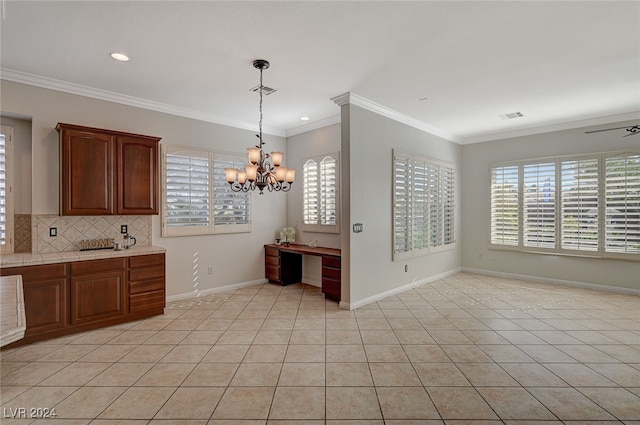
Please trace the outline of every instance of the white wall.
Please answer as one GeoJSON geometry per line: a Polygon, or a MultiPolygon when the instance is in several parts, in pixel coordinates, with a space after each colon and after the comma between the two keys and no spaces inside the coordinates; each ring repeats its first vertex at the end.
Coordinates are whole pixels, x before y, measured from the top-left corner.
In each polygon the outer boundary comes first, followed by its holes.
{"type": "MultiPolygon", "coordinates": [[[[286,165],[297,170],[296,180],[290,192],[287,193],[287,225],[296,227],[296,243],[307,244],[317,240],[318,245],[333,248],[341,248],[340,234],[309,232],[303,230],[303,181],[302,168],[306,159],[318,155],[339,152],[341,148],[341,124],[335,124],[287,138],[287,153],[285,157],[286,165]]],[[[321,287],[321,257],[303,256],[303,282],[321,287]]]]}
{"type": "MultiPolygon", "coordinates": [[[[604,132],[587,135],[584,128],[576,129],[494,141],[462,146],[462,184],[464,204],[462,211],[462,222],[464,238],[462,263],[465,268],[490,272],[531,276],[554,280],[640,289],[640,263],[630,261],[563,256],[489,250],[490,196],[490,179],[489,174],[490,164],[496,162],[534,158],[621,150],[640,147],[640,136],[623,137],[625,130],[604,132]]],[[[596,128],[621,127],[627,125],[637,124],[637,122],[623,122],[610,125],[601,125],[596,128]]]]}
{"type": "MultiPolygon", "coordinates": [[[[343,140],[343,161],[346,156],[349,166],[348,183],[350,187],[349,201],[350,207],[350,222],[343,225],[343,232],[348,232],[348,242],[342,244],[343,254],[346,249],[351,262],[348,278],[348,299],[344,300],[355,306],[382,293],[391,292],[410,283],[446,273],[461,267],[461,188],[460,184],[461,162],[461,146],[430,134],[353,105],[345,105],[343,109],[342,123],[346,121],[344,108],[348,108],[349,125],[345,135],[349,141],[343,140]],[[392,262],[392,149],[398,149],[454,163],[457,173],[455,191],[456,202],[455,237],[458,242],[454,249],[404,261],[392,262]],[[365,230],[361,233],[351,233],[352,223],[362,223],[365,230]],[[348,143],[348,154],[345,156],[345,143],[348,143]],[[406,264],[409,272],[404,271],[406,264]]],[[[346,276],[343,272],[343,286],[346,276]]]]}
{"type": "MultiPolygon", "coordinates": [[[[32,117],[32,214],[58,214],[58,141],[55,126],[60,122],[162,137],[161,144],[180,145],[234,153],[246,154],[246,147],[256,144],[253,132],[70,94],[4,81],[1,85],[3,115],[32,117]]],[[[239,234],[165,238],[160,237],[160,216],[153,216],[153,244],[167,249],[167,296],[190,293],[235,284],[264,280],[263,244],[272,242],[276,231],[286,224],[286,195],[282,193],[267,193],[263,196],[253,194],[253,223],[251,233],[239,234]],[[207,275],[207,266],[214,266],[214,275],[207,275]]],[[[284,138],[265,135],[266,149],[287,152],[284,138]]]]}

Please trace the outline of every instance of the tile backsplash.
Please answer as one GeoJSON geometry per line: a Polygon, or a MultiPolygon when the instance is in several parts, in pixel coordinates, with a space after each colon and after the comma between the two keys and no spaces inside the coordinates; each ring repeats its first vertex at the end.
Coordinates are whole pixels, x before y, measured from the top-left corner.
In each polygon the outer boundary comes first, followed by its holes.
{"type": "Polygon", "coordinates": [[[15,214],[14,219],[14,239],[15,243],[14,248],[14,252],[19,253],[32,253],[32,225],[31,214],[15,214]]]}
{"type": "Polygon", "coordinates": [[[136,238],[137,242],[136,246],[151,246],[152,216],[75,216],[41,215],[33,214],[31,218],[31,252],[40,254],[76,251],[80,250],[80,241],[90,239],[114,238],[116,242],[122,240],[120,225],[127,225],[129,234],[136,238]],[[57,237],[50,236],[50,230],[53,226],[57,229],[57,237]]]}

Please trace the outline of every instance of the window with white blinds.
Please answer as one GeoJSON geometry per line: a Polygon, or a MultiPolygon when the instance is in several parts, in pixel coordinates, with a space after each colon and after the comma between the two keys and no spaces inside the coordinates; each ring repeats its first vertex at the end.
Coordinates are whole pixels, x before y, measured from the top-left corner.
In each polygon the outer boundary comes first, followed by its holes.
{"type": "Polygon", "coordinates": [[[13,161],[12,136],[12,128],[7,126],[1,126],[0,129],[0,252],[5,253],[13,252],[13,207],[12,168],[13,161]]]}
{"type": "Polygon", "coordinates": [[[491,167],[491,244],[494,248],[517,249],[525,251],[539,251],[599,257],[619,257],[640,260],[640,182],[640,152],[625,153],[613,152],[571,157],[522,161],[505,164],[499,164],[491,167]]]}
{"type": "Polygon", "coordinates": [[[174,146],[163,146],[163,193],[162,236],[201,235],[205,234],[245,232],[250,232],[250,194],[232,192],[225,178],[224,167],[241,167],[245,157],[238,155],[231,155],[174,146]]]}
{"type": "Polygon", "coordinates": [[[455,242],[454,234],[455,208],[454,198],[455,170],[452,164],[421,156],[393,150],[393,259],[398,260],[426,254],[452,246],[455,242]]]}
{"type": "Polygon", "coordinates": [[[339,182],[338,178],[339,168],[339,153],[332,153],[307,159],[304,163],[303,168],[303,230],[311,232],[339,233],[339,219],[338,192],[339,182]]]}
{"type": "Polygon", "coordinates": [[[519,168],[516,164],[491,168],[491,224],[490,228],[492,244],[508,246],[519,246],[519,240],[519,168]]]}
{"type": "Polygon", "coordinates": [[[640,153],[608,156],[605,163],[606,180],[605,185],[606,189],[605,200],[606,205],[605,220],[605,251],[612,253],[640,254],[640,153]]]}

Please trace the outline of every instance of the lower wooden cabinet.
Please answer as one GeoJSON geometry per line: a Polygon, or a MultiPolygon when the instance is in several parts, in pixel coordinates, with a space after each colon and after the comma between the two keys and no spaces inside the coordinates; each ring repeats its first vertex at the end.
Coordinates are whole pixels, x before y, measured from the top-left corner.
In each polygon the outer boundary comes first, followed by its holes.
{"type": "Polygon", "coordinates": [[[87,330],[163,314],[165,305],[165,253],[97,260],[92,260],[44,265],[4,268],[0,269],[0,275],[22,275],[27,329],[24,338],[11,345],[17,345],[87,330]]]}
{"type": "Polygon", "coordinates": [[[127,311],[126,282],[125,278],[126,258],[109,259],[71,263],[70,297],[71,303],[71,325],[99,321],[125,315],[127,311]]]}

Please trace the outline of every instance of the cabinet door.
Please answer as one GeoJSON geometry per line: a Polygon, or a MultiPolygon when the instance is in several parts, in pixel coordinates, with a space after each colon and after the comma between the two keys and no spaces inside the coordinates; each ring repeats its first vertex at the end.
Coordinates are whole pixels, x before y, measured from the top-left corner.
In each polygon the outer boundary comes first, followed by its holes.
{"type": "Polygon", "coordinates": [[[25,311],[27,327],[25,336],[37,335],[46,332],[63,328],[67,326],[67,278],[54,279],[32,282],[23,281],[25,311]]]}
{"type": "Polygon", "coordinates": [[[71,279],[71,324],[77,324],[88,323],[123,315],[127,312],[126,301],[125,273],[123,269],[118,271],[103,272],[99,274],[73,277],[71,279]]]}
{"type": "Polygon", "coordinates": [[[113,137],[108,134],[64,128],[61,131],[61,162],[60,211],[61,215],[114,215],[113,179],[115,150],[113,137]]]}
{"type": "Polygon", "coordinates": [[[128,214],[132,215],[153,214],[158,214],[158,141],[132,137],[120,136],[117,139],[117,155],[118,159],[117,178],[118,195],[117,200],[117,214],[123,215],[128,214]]]}

